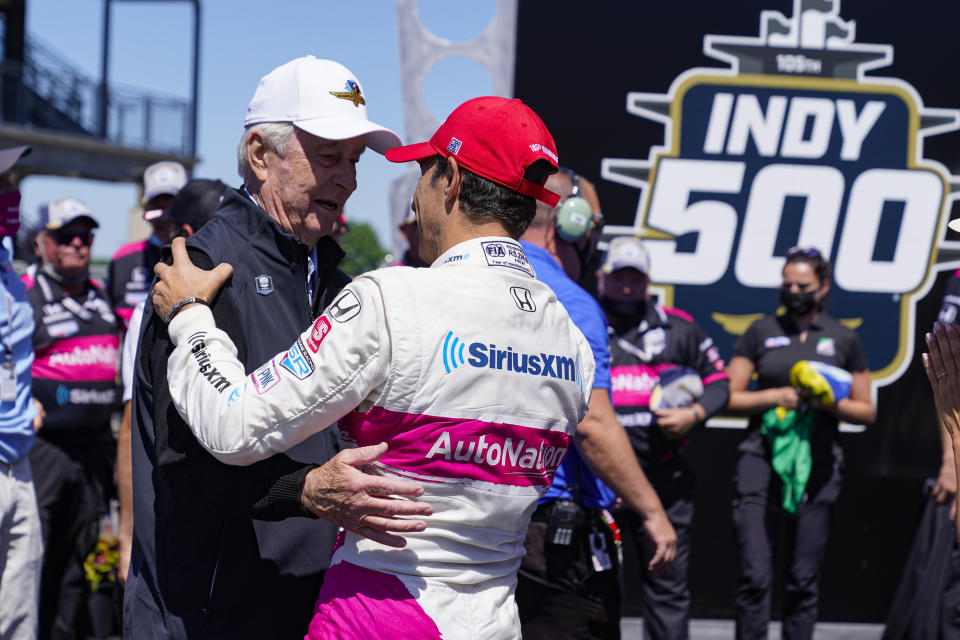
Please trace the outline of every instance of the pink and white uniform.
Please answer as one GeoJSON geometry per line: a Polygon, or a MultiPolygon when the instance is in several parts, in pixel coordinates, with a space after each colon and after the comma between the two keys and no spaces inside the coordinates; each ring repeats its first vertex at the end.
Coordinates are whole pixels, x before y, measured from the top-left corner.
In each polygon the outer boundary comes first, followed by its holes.
{"type": "Polygon", "coordinates": [[[513,596],[528,520],[572,442],[575,427],[585,414],[595,371],[589,346],[549,287],[536,280],[518,242],[493,236],[460,243],[439,257],[429,269],[394,267],[357,277],[293,346],[246,377],[233,346],[205,307],[192,306],[175,317],[168,328],[176,348],[167,365],[172,399],[201,442],[218,460],[247,465],[290,447],[338,420],[344,440],[360,446],[387,441],[390,449],[369,472],[419,481],[434,511],[424,532],[405,534],[408,545],[396,550],[348,532],[334,553],[308,634],[308,638],[520,638],[520,628],[513,596]]]}

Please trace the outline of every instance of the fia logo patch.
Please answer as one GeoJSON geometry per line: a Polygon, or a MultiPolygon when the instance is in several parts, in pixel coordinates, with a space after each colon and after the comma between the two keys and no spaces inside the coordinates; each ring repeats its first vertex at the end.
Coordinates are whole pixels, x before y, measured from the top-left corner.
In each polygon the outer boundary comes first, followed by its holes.
{"type": "Polygon", "coordinates": [[[272,279],[271,275],[263,274],[255,277],[256,292],[261,295],[265,296],[271,294],[274,290],[272,279]]]}

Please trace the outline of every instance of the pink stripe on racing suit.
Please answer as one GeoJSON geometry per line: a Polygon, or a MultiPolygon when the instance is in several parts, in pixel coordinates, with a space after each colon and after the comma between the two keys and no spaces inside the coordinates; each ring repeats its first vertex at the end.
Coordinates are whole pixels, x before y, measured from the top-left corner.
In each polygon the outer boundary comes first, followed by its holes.
{"type": "Polygon", "coordinates": [[[345,442],[360,445],[386,441],[390,450],[370,472],[420,481],[434,510],[423,533],[406,534],[407,547],[395,550],[349,532],[335,552],[308,637],[379,638],[385,629],[423,628],[423,638],[439,637],[417,621],[430,620],[443,638],[521,638],[513,593],[527,525],[539,497],[545,492],[577,426],[586,413],[595,367],[589,346],[549,287],[536,280],[519,244],[506,238],[477,238],[451,248],[427,269],[392,267],[357,277],[291,347],[246,377],[230,340],[215,326],[208,308],[197,306],[182,311],[168,327],[176,348],[167,365],[171,398],[200,441],[218,460],[248,465],[290,447],[338,420],[345,442]]]}

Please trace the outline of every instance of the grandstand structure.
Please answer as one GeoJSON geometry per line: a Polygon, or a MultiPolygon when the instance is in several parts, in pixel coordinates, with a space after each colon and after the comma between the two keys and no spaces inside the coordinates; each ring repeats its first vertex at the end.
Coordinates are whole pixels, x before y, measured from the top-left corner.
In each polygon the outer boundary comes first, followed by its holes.
{"type": "Polygon", "coordinates": [[[103,40],[101,78],[94,78],[52,47],[25,31],[26,0],[0,0],[1,37],[3,44],[3,57],[0,61],[0,148],[28,144],[34,151],[18,163],[16,179],[33,174],[64,176],[115,182],[139,182],[145,167],[160,160],[172,160],[183,164],[189,171],[196,162],[196,131],[197,77],[200,23],[199,0],[188,0],[194,5],[193,94],[189,99],[108,83],[111,3],[119,0],[103,0],[103,40]]]}

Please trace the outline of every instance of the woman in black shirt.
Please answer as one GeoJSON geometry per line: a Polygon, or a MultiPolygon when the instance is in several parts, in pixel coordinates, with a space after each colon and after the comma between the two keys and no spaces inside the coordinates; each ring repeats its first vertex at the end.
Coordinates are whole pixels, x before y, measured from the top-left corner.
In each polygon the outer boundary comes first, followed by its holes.
{"type": "Polygon", "coordinates": [[[751,416],[747,434],[739,449],[734,517],[740,560],[740,572],[736,597],[737,638],[767,638],[773,570],[769,528],[779,513],[787,516],[790,533],[785,590],[783,636],[790,639],[811,638],[817,617],[818,577],[829,528],[829,510],[839,494],[843,469],[843,456],[837,438],[839,420],[866,425],[873,422],[876,413],[871,399],[868,361],[858,336],[822,310],[830,285],[830,266],[817,249],[792,249],[787,253],[780,295],[785,313],[765,316],[753,323],[737,343],[728,368],[731,394],[728,411],[751,416]],[[812,412],[809,440],[810,474],[795,514],[780,508],[784,485],[773,471],[770,443],[760,427],[766,412],[777,407],[799,410],[807,403],[812,412]],[[819,361],[844,369],[851,373],[849,396],[828,406],[790,384],[790,369],[800,360],[819,361]],[[758,374],[756,390],[747,390],[754,373],[758,374]]]}

